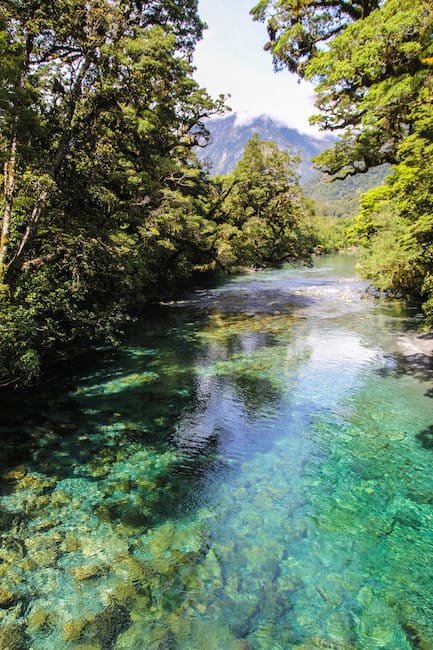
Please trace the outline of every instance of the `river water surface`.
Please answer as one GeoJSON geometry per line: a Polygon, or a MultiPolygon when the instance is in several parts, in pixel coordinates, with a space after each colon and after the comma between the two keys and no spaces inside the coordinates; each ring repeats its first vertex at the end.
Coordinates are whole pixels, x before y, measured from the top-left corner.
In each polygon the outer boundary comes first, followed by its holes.
{"type": "Polygon", "coordinates": [[[387,303],[365,297],[365,285],[356,277],[350,257],[321,258],[312,269],[284,269],[234,277],[210,289],[196,291],[154,313],[133,329],[121,349],[96,351],[79,368],[70,366],[69,377],[33,396],[17,396],[2,405],[2,475],[0,505],[0,649],[30,648],[36,650],[85,649],[261,650],[333,648],[359,650],[433,648],[432,531],[433,378],[429,365],[412,365],[399,354],[396,338],[415,323],[399,302],[387,303]]]}

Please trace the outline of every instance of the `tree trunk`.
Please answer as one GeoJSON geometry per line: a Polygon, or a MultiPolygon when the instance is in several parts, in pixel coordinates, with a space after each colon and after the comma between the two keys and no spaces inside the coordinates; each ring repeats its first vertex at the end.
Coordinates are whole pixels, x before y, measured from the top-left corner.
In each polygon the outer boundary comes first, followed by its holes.
{"type": "Polygon", "coordinates": [[[17,146],[17,136],[15,132],[13,136],[10,149],[10,155],[4,166],[4,189],[5,205],[3,213],[0,244],[0,288],[4,283],[7,268],[7,262],[8,248],[10,233],[15,183],[16,152],[17,146]]]}
{"type": "MultiPolygon", "coordinates": [[[[85,76],[90,66],[90,61],[87,57],[84,61],[74,84],[71,95],[68,111],[66,116],[65,123],[56,154],[49,172],[49,176],[54,180],[67,154],[70,145],[71,129],[72,123],[75,113],[77,103],[82,93],[82,84],[85,76]]],[[[39,194],[20,243],[6,270],[16,265],[30,239],[34,236],[36,227],[49,195],[49,189],[43,189],[39,194]]]]}

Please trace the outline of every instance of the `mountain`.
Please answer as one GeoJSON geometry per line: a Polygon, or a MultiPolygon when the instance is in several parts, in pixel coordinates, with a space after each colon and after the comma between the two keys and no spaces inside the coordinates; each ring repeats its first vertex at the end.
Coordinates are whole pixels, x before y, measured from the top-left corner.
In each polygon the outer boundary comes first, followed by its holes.
{"type": "Polygon", "coordinates": [[[318,212],[324,216],[339,217],[349,217],[357,214],[359,210],[360,205],[359,201],[362,194],[368,190],[383,184],[385,177],[391,173],[391,168],[389,164],[386,164],[370,169],[367,173],[350,176],[343,180],[337,180],[331,181],[327,175],[316,172],[315,175],[303,182],[303,190],[308,197],[314,200],[318,212]]]}
{"type": "Polygon", "coordinates": [[[328,216],[351,216],[357,213],[361,194],[371,188],[380,185],[390,172],[390,168],[387,164],[373,169],[366,173],[331,182],[328,176],[319,172],[312,167],[311,159],[325,149],[333,145],[336,137],[328,135],[322,138],[311,136],[289,127],[267,115],[263,115],[246,118],[242,115],[232,113],[225,117],[208,120],[206,124],[211,136],[208,146],[197,151],[198,159],[207,165],[211,174],[225,175],[231,172],[242,157],[245,145],[255,133],[263,140],[273,140],[282,148],[291,147],[300,153],[302,160],[300,167],[301,183],[307,196],[315,201],[319,213],[328,216]]]}
{"type": "Polygon", "coordinates": [[[210,144],[205,148],[198,150],[197,154],[200,161],[207,163],[211,174],[227,174],[231,172],[242,157],[245,145],[254,134],[258,134],[262,140],[273,140],[282,148],[290,146],[300,153],[302,160],[300,167],[301,177],[303,181],[312,177],[314,172],[310,159],[326,148],[332,145],[334,138],[330,136],[320,138],[302,133],[281,123],[266,115],[246,118],[236,113],[232,113],[226,117],[208,120],[206,125],[211,134],[210,144]]]}

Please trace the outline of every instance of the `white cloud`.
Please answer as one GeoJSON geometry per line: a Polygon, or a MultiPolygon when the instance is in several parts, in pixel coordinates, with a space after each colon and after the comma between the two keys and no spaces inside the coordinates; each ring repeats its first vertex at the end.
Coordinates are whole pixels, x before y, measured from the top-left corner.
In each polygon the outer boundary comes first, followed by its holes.
{"type": "Polygon", "coordinates": [[[308,117],[314,113],[312,86],[306,82],[299,83],[297,77],[285,71],[277,73],[273,71],[271,56],[262,49],[267,37],[265,25],[254,22],[248,14],[254,0],[200,0],[199,7],[200,14],[207,23],[209,28],[197,49],[195,59],[196,70],[195,79],[215,97],[221,93],[232,95],[227,104],[242,116],[238,119],[248,119],[265,113],[284,123],[301,131],[317,135],[318,131],[308,123],[308,117]]]}

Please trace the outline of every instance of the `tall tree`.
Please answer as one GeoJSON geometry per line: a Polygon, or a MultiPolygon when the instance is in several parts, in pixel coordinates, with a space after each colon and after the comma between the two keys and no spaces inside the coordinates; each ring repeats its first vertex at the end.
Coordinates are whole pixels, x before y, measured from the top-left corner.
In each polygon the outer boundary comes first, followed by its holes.
{"type": "MultiPolygon", "coordinates": [[[[192,147],[204,130],[201,118],[213,110],[212,102],[194,83],[190,76],[189,60],[195,43],[201,35],[203,26],[196,13],[196,2],[146,2],[95,0],[89,3],[73,0],[57,2],[21,2],[17,0],[1,3],[2,40],[2,77],[6,79],[6,90],[2,93],[0,109],[4,170],[4,203],[0,252],[0,283],[8,274],[9,270],[22,265],[24,252],[35,235],[48,200],[55,195],[62,177],[78,147],[99,147],[108,134],[100,131],[108,128],[121,145],[118,131],[135,128],[134,143],[125,139],[122,149],[131,166],[134,157],[141,156],[140,164],[155,181],[160,176],[155,155],[166,159],[178,145],[192,147]],[[34,199],[27,206],[27,214],[20,216],[13,208],[18,189],[34,199]]],[[[155,186],[147,184],[143,191],[148,195],[155,186]]]]}
{"type": "Polygon", "coordinates": [[[155,274],[148,273],[152,249],[145,250],[145,231],[169,191],[187,196],[200,177],[192,152],[195,145],[204,145],[207,135],[203,119],[222,108],[222,100],[215,102],[194,82],[190,63],[192,51],[203,30],[195,0],[150,0],[146,3],[132,0],[80,0],[40,1],[0,0],[0,148],[4,191],[1,203],[0,284],[1,332],[0,377],[11,378],[38,373],[39,359],[66,345],[72,345],[110,333],[121,323],[126,305],[139,295],[151,295],[155,274]]]}
{"type": "Polygon", "coordinates": [[[424,87],[430,83],[429,59],[432,55],[432,39],[433,9],[429,0],[388,0],[383,3],[365,0],[347,3],[340,0],[281,0],[260,3],[251,11],[256,19],[278,20],[278,28],[272,49],[273,56],[278,63],[316,83],[318,115],[311,120],[323,129],[344,133],[335,146],[316,159],[317,164],[322,171],[342,177],[366,171],[370,168],[384,162],[398,162],[397,148],[411,129],[415,115],[412,109],[419,101],[424,87]]]}
{"type": "Polygon", "coordinates": [[[317,88],[317,107],[321,113],[313,119],[324,129],[337,130],[344,129],[344,135],[333,149],[326,152],[316,159],[317,164],[325,172],[342,176],[363,172],[383,162],[398,163],[400,159],[398,151],[401,143],[414,130],[418,112],[417,107],[423,104],[426,89],[432,89],[431,67],[429,60],[433,53],[432,35],[433,25],[433,8],[423,0],[389,0],[367,18],[349,26],[341,35],[335,38],[330,49],[317,55],[307,71],[308,77],[319,81],[317,88]]]}
{"type": "Polygon", "coordinates": [[[278,264],[288,261],[308,261],[312,246],[312,240],[308,225],[309,206],[300,186],[297,172],[298,156],[290,151],[280,150],[275,142],[262,140],[256,135],[250,139],[245,148],[244,155],[232,173],[221,180],[223,200],[220,209],[219,219],[220,223],[219,236],[216,246],[220,258],[226,265],[241,264],[249,264],[257,266],[266,266],[278,264]]]}

